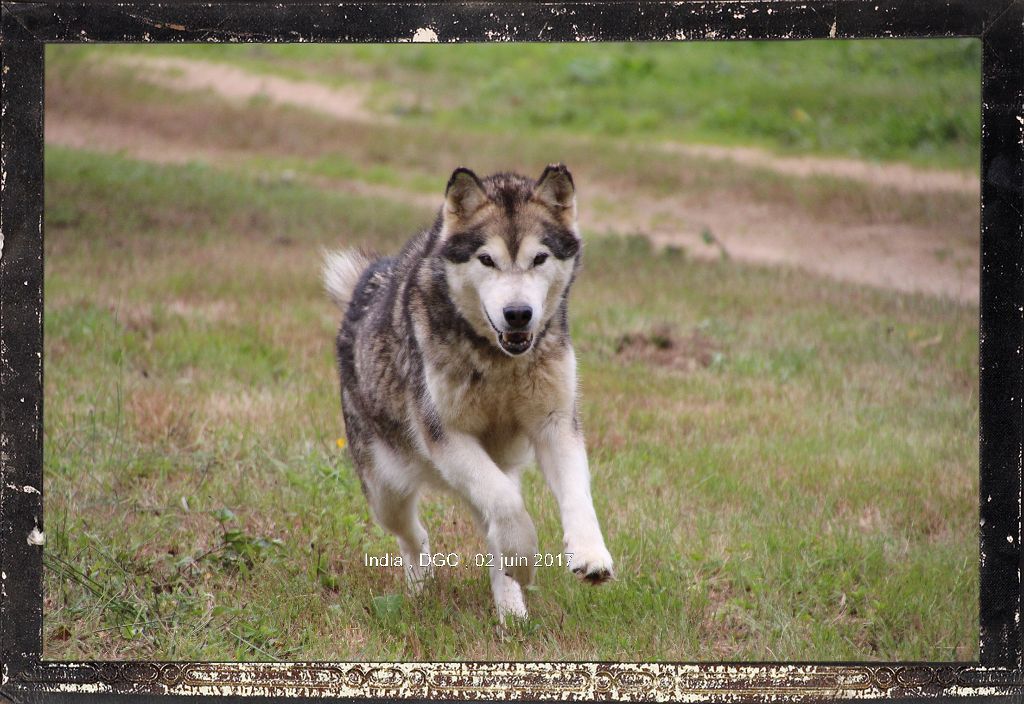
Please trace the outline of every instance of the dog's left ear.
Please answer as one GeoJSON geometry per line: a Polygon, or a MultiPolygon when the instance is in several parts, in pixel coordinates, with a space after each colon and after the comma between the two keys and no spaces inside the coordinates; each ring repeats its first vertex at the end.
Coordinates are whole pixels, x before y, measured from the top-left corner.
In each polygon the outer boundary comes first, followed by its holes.
{"type": "Polygon", "coordinates": [[[564,164],[558,163],[547,166],[537,181],[533,191],[533,198],[541,202],[560,213],[564,217],[575,221],[576,214],[575,191],[573,179],[571,174],[564,164]]]}

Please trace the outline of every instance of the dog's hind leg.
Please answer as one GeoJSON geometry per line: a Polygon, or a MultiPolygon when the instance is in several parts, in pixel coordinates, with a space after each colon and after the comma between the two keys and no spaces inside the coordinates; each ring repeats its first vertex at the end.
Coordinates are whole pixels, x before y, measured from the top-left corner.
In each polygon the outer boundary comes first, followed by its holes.
{"type": "Polygon", "coordinates": [[[492,593],[500,621],[504,624],[509,616],[524,619],[528,616],[522,588],[518,582],[505,574],[505,570],[500,564],[500,557],[495,556],[493,565],[489,568],[492,593]]]}
{"type": "Polygon", "coordinates": [[[417,502],[418,498],[417,494],[401,495],[388,488],[375,491],[370,503],[375,517],[380,525],[395,534],[401,552],[407,584],[413,593],[418,593],[431,575],[429,538],[417,514],[417,502]]]}
{"type": "Polygon", "coordinates": [[[412,593],[418,593],[432,573],[428,535],[419,518],[417,509],[418,497],[417,467],[378,443],[374,447],[374,478],[366,484],[367,498],[374,516],[378,523],[396,536],[402,556],[407,583],[412,593]]]}
{"type": "MultiPolygon", "coordinates": [[[[500,622],[504,625],[509,617],[521,618],[525,619],[528,615],[522,588],[516,580],[506,574],[506,570],[502,563],[501,555],[490,554],[491,560],[489,567],[489,574],[492,593],[500,622]]],[[[471,507],[473,515],[479,528],[483,529],[485,524],[481,513],[471,507]]]]}

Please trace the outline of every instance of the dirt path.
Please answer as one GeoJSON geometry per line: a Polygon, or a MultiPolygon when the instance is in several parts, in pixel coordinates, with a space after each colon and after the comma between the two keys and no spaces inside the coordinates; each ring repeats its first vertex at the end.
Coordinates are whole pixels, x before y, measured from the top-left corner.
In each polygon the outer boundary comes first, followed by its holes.
{"type": "MultiPolygon", "coordinates": [[[[289,79],[250,72],[227,64],[189,59],[145,56],[119,56],[115,63],[135,70],[148,81],[178,90],[210,90],[227,99],[242,101],[263,99],[316,111],[341,119],[367,123],[394,122],[393,118],[373,112],[365,107],[366,94],[355,86],[331,87],[315,82],[289,79]]],[[[722,160],[773,171],[782,175],[804,177],[826,175],[909,192],[949,191],[972,194],[979,191],[978,175],[959,171],[921,169],[902,164],[882,164],[852,159],[810,156],[783,157],[758,148],[684,144],[668,142],[659,145],[663,151],[714,160],[722,160]]]]}
{"type": "MultiPolygon", "coordinates": [[[[907,225],[853,225],[817,219],[785,207],[751,202],[727,193],[700,199],[687,196],[656,198],[598,183],[587,185],[581,195],[581,225],[589,232],[642,233],[661,246],[680,246],[699,258],[718,258],[724,251],[735,260],[760,264],[791,266],[836,279],[907,292],[917,292],[975,304],[978,299],[978,245],[972,232],[956,238],[923,227],[907,225]]],[[[227,65],[182,59],[126,57],[117,61],[134,69],[150,81],[174,90],[211,90],[227,100],[246,101],[258,98],[318,111],[351,122],[379,122],[385,119],[366,110],[363,93],[329,88],[316,83],[260,76],[227,65]]],[[[760,150],[668,144],[665,150],[706,158],[730,160],[742,166],[767,168],[797,179],[823,174],[907,191],[978,193],[977,180],[957,172],[917,170],[903,165],[876,165],[852,160],[776,157],[760,150]]],[[[70,147],[122,153],[133,158],[162,163],[208,162],[212,165],[240,163],[254,154],[200,148],[183,141],[171,141],[145,129],[85,120],[57,111],[47,115],[46,142],[70,147]]],[[[398,200],[427,208],[437,208],[440,196],[409,192],[400,188],[334,179],[305,178],[312,186],[362,195],[398,200]]]]}
{"type": "MultiPolygon", "coordinates": [[[[186,142],[171,141],[139,129],[127,129],[121,124],[115,125],[70,117],[58,113],[52,118],[49,114],[45,128],[45,143],[78,149],[120,154],[135,159],[158,164],[173,164],[204,163],[213,167],[238,166],[254,156],[253,152],[223,149],[198,148],[186,142]]],[[[301,175],[302,181],[316,187],[360,196],[390,199],[429,209],[440,207],[439,198],[409,191],[400,188],[351,180],[332,179],[301,175]]]]}
{"type": "MultiPolygon", "coordinates": [[[[587,231],[617,233],[642,232],[658,246],[682,247],[695,258],[711,260],[725,256],[745,263],[792,267],[839,280],[909,293],[919,293],[972,304],[979,302],[979,248],[966,242],[937,242],[932,230],[910,225],[855,225],[811,219],[787,208],[732,199],[726,193],[711,203],[685,203],[631,196],[634,211],[613,211],[607,214],[581,213],[581,226],[587,231]]],[[[611,192],[605,192],[602,199],[616,198],[611,192]]]]}
{"type": "Polygon", "coordinates": [[[365,108],[366,94],[355,86],[338,88],[311,81],[304,81],[254,73],[222,63],[166,57],[119,56],[110,63],[133,69],[144,80],[178,91],[209,90],[226,99],[244,102],[259,99],[316,111],[340,119],[369,123],[389,122],[393,121],[389,116],[376,114],[365,108]]]}
{"type": "Polygon", "coordinates": [[[729,147],[665,143],[660,147],[668,152],[717,160],[731,161],[741,165],[770,170],[782,175],[802,177],[826,176],[861,182],[876,186],[890,188],[909,193],[951,192],[955,193],[976,194],[980,191],[979,175],[968,172],[917,168],[905,164],[875,163],[859,160],[829,157],[807,156],[791,157],[775,155],[765,150],[747,147],[729,147]]]}

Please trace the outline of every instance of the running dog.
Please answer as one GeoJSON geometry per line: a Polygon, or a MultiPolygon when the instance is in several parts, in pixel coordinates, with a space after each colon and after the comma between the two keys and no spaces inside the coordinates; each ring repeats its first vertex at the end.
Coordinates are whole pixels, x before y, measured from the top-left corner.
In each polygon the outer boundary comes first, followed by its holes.
{"type": "Polygon", "coordinates": [[[455,169],[447,185],[444,203],[432,226],[411,239],[397,256],[374,258],[357,251],[330,252],[324,257],[323,278],[326,291],[344,313],[336,345],[341,384],[341,401],[350,453],[375,520],[397,536],[408,583],[415,592],[431,574],[429,541],[416,507],[423,486],[442,487],[464,497],[483,531],[491,557],[490,580],[499,618],[527,616],[522,587],[531,585],[539,556],[536,530],[520,493],[520,473],[534,458],[556,498],[564,533],[564,552],[570,570],[592,584],[612,579],[613,567],[592,502],[587,454],[578,415],[576,361],[568,324],[568,293],[580,267],[581,241],[577,226],[575,184],[564,164],[549,165],[537,180],[503,172],[482,179],[466,168],[455,169]]]}

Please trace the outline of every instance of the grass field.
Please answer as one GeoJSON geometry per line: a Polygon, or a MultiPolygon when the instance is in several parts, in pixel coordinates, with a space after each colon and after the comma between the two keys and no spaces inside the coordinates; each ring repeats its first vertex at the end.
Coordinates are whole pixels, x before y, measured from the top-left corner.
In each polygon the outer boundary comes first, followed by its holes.
{"type": "MultiPolygon", "coordinates": [[[[583,174],[640,200],[660,196],[778,203],[813,222],[969,231],[976,216],[966,195],[896,193],[839,179],[796,179],[699,160],[685,162],[630,140],[672,136],[960,166],[977,154],[976,113],[931,107],[973,100],[962,78],[978,60],[973,42],[904,43],[906,56],[888,59],[889,43],[849,43],[805,79],[794,67],[823,47],[738,45],[715,57],[708,46],[690,47],[691,73],[662,47],[621,48],[600,56],[569,46],[556,71],[581,74],[554,103],[608,108],[594,120],[508,109],[490,98],[516,70],[528,94],[549,89],[550,47],[531,46],[484,73],[476,46],[457,60],[434,47],[404,47],[397,62],[382,48],[217,47],[218,57],[253,70],[309,78],[334,61],[366,71],[376,108],[397,116],[395,124],[349,124],[258,101],[238,107],[205,92],[168,94],[131,75],[93,70],[94,48],[48,50],[48,120],[99,119],[162,144],[180,138],[208,157],[137,156],[48,145],[46,157],[45,478],[46,517],[44,646],[46,658],[687,660],[970,659],[977,655],[977,309],[969,304],[842,283],[794,269],[695,258],[676,248],[656,249],[638,232],[586,233],[585,264],[571,306],[597,506],[618,571],[618,581],[597,589],[579,584],[565,569],[542,569],[528,599],[532,617],[513,629],[498,628],[484,570],[443,570],[420,597],[407,598],[399,571],[364,567],[363,555],[394,551],[393,539],[373,525],[345,452],[332,345],[338,319],[317,283],[320,247],[357,243],[390,252],[426,223],[453,164],[537,168],[557,153],[583,174]],[[673,118],[657,87],[692,75],[693,94],[711,97],[716,84],[739,105],[758,106],[768,127],[719,123],[700,110],[673,118]],[[782,80],[816,116],[845,114],[834,89],[842,81],[860,100],[825,143],[811,130],[789,142],[770,124],[785,121],[792,101],[763,85],[782,80]],[[417,83],[426,95],[455,75],[465,77],[474,127],[461,130],[459,106],[393,110],[417,83]],[[901,136],[900,109],[956,118],[933,139],[901,136]],[[623,107],[622,72],[633,76],[643,111],[623,107]],[[775,61],[774,78],[752,79],[750,66],[775,61]],[[549,121],[583,133],[576,141],[549,129],[549,121]],[[928,95],[915,79],[930,71],[936,81],[928,95]],[[716,61],[734,68],[707,79],[716,61]]],[[[484,550],[467,512],[450,497],[430,496],[423,513],[435,550],[470,555],[484,550]]],[[[556,508],[538,473],[529,473],[524,488],[544,552],[561,547],[556,508]]]]}
{"type": "Polygon", "coordinates": [[[419,125],[490,131],[516,130],[626,137],[632,140],[671,139],[726,144],[753,144],[795,153],[815,152],[977,169],[980,122],[980,42],[973,39],[939,41],[741,42],[727,47],[713,43],[455,45],[380,45],[112,46],[67,52],[77,57],[113,53],[197,57],[230,63],[264,73],[339,85],[369,86],[376,108],[419,125]]]}

